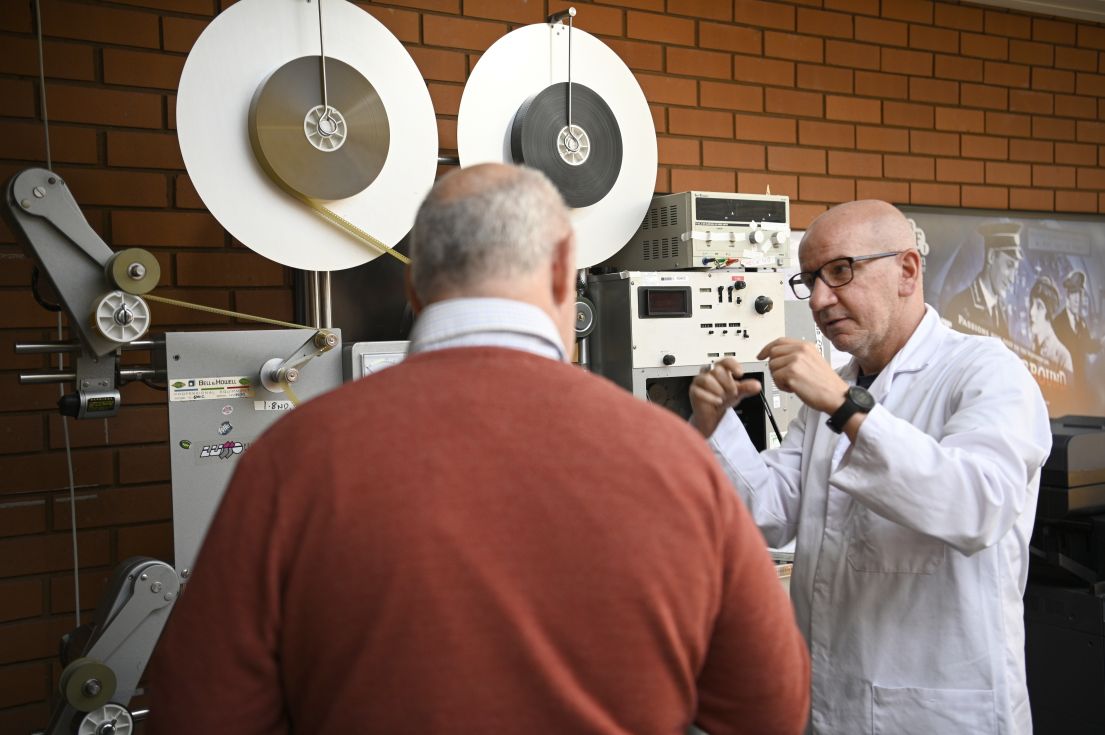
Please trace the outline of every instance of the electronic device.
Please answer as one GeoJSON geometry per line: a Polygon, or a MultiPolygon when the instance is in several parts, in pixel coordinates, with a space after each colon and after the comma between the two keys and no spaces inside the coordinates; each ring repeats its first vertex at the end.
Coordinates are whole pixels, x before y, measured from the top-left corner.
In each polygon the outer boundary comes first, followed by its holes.
{"type": "Polygon", "coordinates": [[[595,328],[590,337],[590,369],[608,378],[638,396],[664,406],[686,418],[691,412],[687,394],[691,381],[704,367],[728,356],[739,361],[747,375],[761,380],[765,387],[764,398],[737,407],[758,449],[778,444],[778,438],[769,427],[762,400],[766,400],[781,428],[789,417],[789,407],[771,379],[765,363],[756,358],[765,343],[784,335],[783,278],[780,273],[718,269],[704,272],[625,272],[591,275],[587,280],[589,298],[595,303],[595,328]]]}
{"type": "Polygon", "coordinates": [[[785,321],[783,306],[784,280],[781,274],[770,272],[762,273],[733,270],[714,270],[703,272],[624,272],[589,276],[588,292],[596,307],[597,318],[591,346],[593,367],[599,372],[625,384],[624,375],[635,369],[707,364],[724,357],[734,357],[743,362],[753,362],[763,345],[784,333],[785,321]]]}
{"type": "Polygon", "coordinates": [[[690,191],[655,196],[638,230],[627,245],[600,266],[605,269],[644,270],[678,270],[720,266],[751,268],[785,268],[791,265],[790,247],[789,200],[787,196],[690,191]]]}
{"type": "Polygon", "coordinates": [[[359,379],[399,363],[404,359],[409,348],[409,341],[382,341],[378,342],[358,342],[345,347],[343,358],[343,367],[344,377],[346,381],[359,379]]]}

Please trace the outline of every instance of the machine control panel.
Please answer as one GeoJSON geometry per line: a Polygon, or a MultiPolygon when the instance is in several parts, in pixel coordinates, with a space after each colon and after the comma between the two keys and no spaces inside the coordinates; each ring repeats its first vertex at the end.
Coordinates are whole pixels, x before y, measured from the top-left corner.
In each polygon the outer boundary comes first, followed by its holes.
{"type": "Polygon", "coordinates": [[[784,278],[780,273],[718,269],[709,271],[661,272],[626,272],[591,277],[588,287],[598,307],[599,321],[593,341],[593,358],[600,373],[613,364],[622,364],[633,369],[707,364],[725,357],[735,357],[742,362],[753,362],[763,345],[786,332],[783,310],[774,306],[784,303],[784,278]]]}
{"type": "Polygon", "coordinates": [[[637,232],[629,243],[601,266],[610,269],[645,270],[674,270],[709,267],[785,268],[790,266],[789,198],[785,196],[690,191],[655,196],[637,232]]]}

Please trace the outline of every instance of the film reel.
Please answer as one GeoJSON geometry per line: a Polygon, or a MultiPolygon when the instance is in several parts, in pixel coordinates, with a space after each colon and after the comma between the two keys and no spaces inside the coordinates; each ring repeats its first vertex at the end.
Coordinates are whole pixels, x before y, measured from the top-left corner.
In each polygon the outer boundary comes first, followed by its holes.
{"type": "Polygon", "coordinates": [[[581,84],[573,84],[573,117],[569,128],[566,112],[567,108],[568,84],[560,83],[549,86],[524,102],[514,117],[511,128],[511,149],[513,160],[544,172],[558,188],[568,206],[575,208],[590,206],[605,197],[616,183],[622,162],[622,145],[620,128],[609,106],[593,91],[581,84]]]}
{"type": "Polygon", "coordinates": [[[254,154],[270,177],[292,190],[312,198],[330,200],[347,198],[363,192],[382,171],[389,150],[390,132],[387,113],[373,85],[353,67],[336,59],[327,59],[328,85],[327,104],[323,105],[319,89],[320,57],[306,56],[289,62],[273,73],[258,89],[250,105],[248,130],[254,154]]]}
{"type": "Polygon", "coordinates": [[[300,0],[239,0],[208,25],[187,57],[177,96],[178,141],[194,187],[211,214],[237,239],[261,255],[290,267],[308,270],[341,270],[378,258],[381,253],[343,232],[292,193],[324,200],[326,208],[393,248],[408,233],[420,202],[435,180],[438,156],[437,122],[425,83],[407,50],[376,18],[345,0],[326,0],[321,6],[329,87],[337,89],[329,106],[337,109],[343,121],[326,118],[322,96],[308,94],[310,83],[284,80],[301,71],[308,75],[312,60],[319,62],[319,5],[300,0]],[[329,151],[316,150],[296,163],[279,140],[303,135],[304,145],[313,145],[306,127],[313,126],[316,140],[331,140],[344,123],[345,142],[329,151]],[[302,96],[287,110],[268,111],[269,96],[275,106],[284,93],[302,96]],[[254,134],[263,143],[259,157],[250,141],[252,105],[254,134]],[[305,71],[286,67],[305,57],[305,71]],[[348,81],[337,82],[348,66],[348,81]],[[372,89],[364,99],[348,100],[372,89]]]}
{"type": "MultiPolygon", "coordinates": [[[[657,169],[656,134],[648,104],[632,73],[610,48],[583,30],[572,29],[573,124],[587,134],[588,153],[579,164],[569,160],[577,151],[561,152],[566,117],[555,96],[568,80],[568,27],[558,23],[524,26],[499,39],[483,55],[466,83],[458,116],[458,150],[462,167],[487,162],[516,162],[514,141],[521,141],[521,159],[527,164],[543,170],[559,187],[574,208],[572,218],[577,237],[577,265],[582,268],[602,262],[620,250],[638,228],[651,202],[657,169]],[[609,113],[608,123],[588,122],[598,133],[578,124],[576,106],[585,95],[595,111],[599,101],[609,113]],[[548,125],[555,128],[552,134],[536,132],[542,119],[535,114],[537,105],[549,105],[548,125]],[[524,142],[532,126],[539,139],[534,144],[543,153],[528,153],[524,142]],[[599,151],[616,139],[622,153],[616,167],[614,150],[599,151]],[[594,165],[609,160],[609,167],[594,165]]],[[[593,112],[596,121],[605,119],[605,113],[593,112]]]]}

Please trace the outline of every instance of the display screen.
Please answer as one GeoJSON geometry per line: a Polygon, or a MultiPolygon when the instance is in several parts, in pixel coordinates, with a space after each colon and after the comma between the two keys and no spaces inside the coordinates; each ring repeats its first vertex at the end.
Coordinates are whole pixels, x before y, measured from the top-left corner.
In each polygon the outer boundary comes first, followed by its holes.
{"type": "Polygon", "coordinates": [[[639,292],[640,316],[645,318],[668,317],[683,317],[691,315],[690,302],[690,287],[641,287],[639,292]]]}
{"type": "Polygon", "coordinates": [[[694,201],[696,220],[719,222],[750,222],[787,224],[787,209],[786,202],[781,200],[771,200],[705,197],[697,197],[694,201]]]}

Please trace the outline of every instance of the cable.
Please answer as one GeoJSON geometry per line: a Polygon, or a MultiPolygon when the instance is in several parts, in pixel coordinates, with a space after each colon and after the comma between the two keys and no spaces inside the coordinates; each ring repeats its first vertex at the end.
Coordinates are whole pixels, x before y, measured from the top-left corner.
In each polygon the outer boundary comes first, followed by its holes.
{"type": "MultiPolygon", "coordinates": [[[[81,626],[80,610],[81,604],[79,574],[79,553],[77,537],[77,524],[75,502],[75,477],[71,449],[71,444],[69,432],[69,417],[63,415],[61,418],[68,474],[71,530],[71,540],[73,559],[75,607],[75,616],[76,628],[81,626]]],[[[63,339],[62,315],[60,310],[57,314],[57,328],[59,341],[63,339]]],[[[57,352],[59,372],[64,371],[64,353],[57,352]]],[[[64,396],[64,385],[59,383],[59,397],[64,396]]]]}
{"type": "MultiPolygon", "coordinates": [[[[69,484],[69,490],[72,552],[73,556],[75,621],[78,628],[81,624],[81,603],[79,573],[79,557],[75,500],[75,479],[68,423],[68,417],[62,415],[62,425],[69,484]]],[[[35,0],[35,7],[40,94],[41,96],[46,158],[46,168],[52,171],[52,155],[49,131],[49,124],[44,63],[44,48],[40,4],[40,0],[35,0]]],[[[46,308],[57,312],[57,327],[59,342],[64,337],[61,308],[56,305],[47,304],[41,297],[37,289],[39,274],[37,267],[32,271],[32,292],[36,301],[46,308]]],[[[58,352],[58,371],[64,371],[64,353],[58,352]]],[[[59,383],[59,397],[64,395],[64,385],[59,383]]]]}
{"type": "Polygon", "coordinates": [[[759,395],[773,430],[779,442],[782,443],[783,438],[774,417],[770,406],[766,398],[765,391],[761,388],[759,395]]]}
{"type": "Polygon", "coordinates": [[[62,308],[60,305],[48,302],[41,296],[38,286],[40,276],[40,272],[37,266],[33,266],[31,276],[31,283],[32,295],[34,299],[40,306],[48,311],[55,312],[61,312],[62,308]]]}
{"type": "Polygon", "coordinates": [[[46,168],[52,171],[52,159],[49,132],[46,87],[45,82],[43,48],[44,48],[40,7],[40,0],[35,0],[35,7],[37,35],[40,91],[41,95],[46,154],[46,168]]]}

